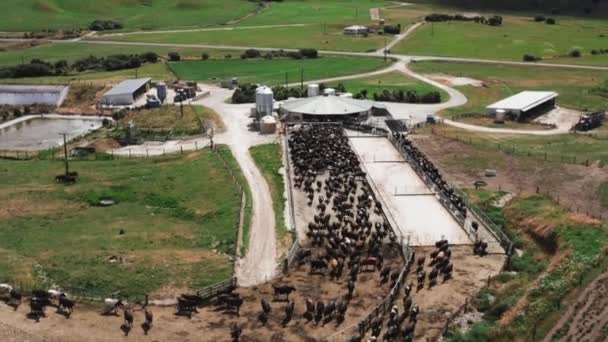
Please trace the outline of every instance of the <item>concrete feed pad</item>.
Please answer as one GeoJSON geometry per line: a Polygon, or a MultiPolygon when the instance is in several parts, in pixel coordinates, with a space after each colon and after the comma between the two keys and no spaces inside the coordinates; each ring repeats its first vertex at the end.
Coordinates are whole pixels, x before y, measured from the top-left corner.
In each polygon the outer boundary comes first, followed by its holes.
{"type": "Polygon", "coordinates": [[[385,205],[405,238],[410,237],[410,243],[415,246],[428,246],[443,238],[447,239],[452,244],[471,244],[471,241],[466,233],[443,206],[426,185],[403,159],[396,150],[386,138],[353,138],[351,140],[356,151],[362,160],[366,161],[365,166],[379,193],[385,205]],[[369,162],[375,159],[381,161],[396,161],[391,163],[387,162],[369,162]]]}

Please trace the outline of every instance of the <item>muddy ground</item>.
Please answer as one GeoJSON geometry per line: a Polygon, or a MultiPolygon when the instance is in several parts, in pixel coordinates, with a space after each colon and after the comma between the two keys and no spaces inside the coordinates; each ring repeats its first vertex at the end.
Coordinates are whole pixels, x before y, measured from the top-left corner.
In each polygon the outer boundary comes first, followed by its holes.
{"type": "Polygon", "coordinates": [[[573,212],[603,218],[608,217],[608,209],[602,207],[598,193],[599,185],[608,179],[608,169],[595,164],[589,166],[550,162],[524,157],[515,157],[500,151],[481,150],[460,142],[438,136],[412,135],[419,147],[437,163],[447,176],[450,181],[463,188],[472,188],[475,181],[482,180],[489,184],[484,189],[493,190],[499,190],[524,195],[539,192],[548,195],[573,212]],[[485,177],[483,171],[487,168],[497,169],[497,177],[485,177]]]}
{"type": "Polygon", "coordinates": [[[555,326],[547,335],[544,340],[545,342],[554,341],[604,341],[608,340],[608,273],[605,273],[596,279],[585,289],[580,294],[568,311],[563,315],[555,326]]]}

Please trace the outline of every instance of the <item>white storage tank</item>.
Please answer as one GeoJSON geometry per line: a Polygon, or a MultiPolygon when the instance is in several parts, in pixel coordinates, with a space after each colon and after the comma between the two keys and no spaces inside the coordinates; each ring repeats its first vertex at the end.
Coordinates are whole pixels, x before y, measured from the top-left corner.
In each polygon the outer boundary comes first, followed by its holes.
{"type": "Polygon", "coordinates": [[[318,96],[319,94],[319,85],[317,84],[309,84],[307,90],[307,96],[310,97],[318,96]]]}
{"type": "Polygon", "coordinates": [[[157,96],[161,103],[164,103],[167,96],[167,87],[165,83],[163,82],[159,82],[156,87],[157,92],[157,96]]]}
{"type": "Polygon", "coordinates": [[[261,86],[256,89],[256,108],[258,116],[261,117],[267,115],[271,115],[273,112],[273,91],[269,87],[265,86],[261,86]]]}
{"type": "Polygon", "coordinates": [[[495,123],[501,123],[501,124],[505,122],[506,115],[506,111],[501,109],[497,109],[495,113],[495,123]]]}
{"type": "Polygon", "coordinates": [[[324,95],[327,96],[335,96],[336,94],[336,90],[333,88],[326,88],[324,91],[324,95]]]}

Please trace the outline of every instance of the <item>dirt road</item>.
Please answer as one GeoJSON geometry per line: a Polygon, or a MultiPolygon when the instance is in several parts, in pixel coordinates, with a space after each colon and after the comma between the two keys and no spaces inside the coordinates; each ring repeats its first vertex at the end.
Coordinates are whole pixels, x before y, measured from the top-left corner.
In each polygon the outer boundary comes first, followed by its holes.
{"type": "Polygon", "coordinates": [[[237,262],[236,273],[240,286],[252,286],[260,284],[273,278],[277,267],[277,255],[275,225],[275,218],[269,186],[249,153],[249,147],[275,141],[275,135],[266,136],[250,130],[251,120],[248,116],[250,105],[234,105],[225,103],[225,100],[231,96],[232,91],[210,86],[211,96],[198,102],[212,109],[221,115],[227,129],[221,136],[221,141],[229,146],[233,152],[251,189],[253,204],[253,212],[250,229],[249,249],[246,255],[237,262]]]}

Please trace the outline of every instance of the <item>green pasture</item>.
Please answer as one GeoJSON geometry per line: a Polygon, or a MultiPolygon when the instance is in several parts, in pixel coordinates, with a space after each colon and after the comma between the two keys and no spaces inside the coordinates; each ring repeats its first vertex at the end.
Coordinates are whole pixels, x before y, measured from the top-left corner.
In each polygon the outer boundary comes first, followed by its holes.
{"type": "Polygon", "coordinates": [[[348,25],[338,24],[320,24],[317,23],[302,27],[285,27],[208,31],[203,31],[172,33],[131,34],[123,36],[99,37],[98,39],[117,41],[157,43],[190,44],[203,44],[229,46],[277,48],[286,48],[315,48],[321,50],[352,51],[365,52],[379,49],[393,36],[387,35],[351,36],[343,34],[343,28],[348,25]]]}
{"type": "Polygon", "coordinates": [[[438,91],[441,93],[444,100],[448,98],[447,93],[428,84],[420,81],[398,72],[393,72],[367,78],[341,81],[328,84],[328,86],[334,87],[341,83],[343,84],[348,92],[355,94],[360,92],[363,90],[367,90],[369,99],[375,93],[381,93],[384,89],[391,91],[395,90],[414,91],[421,95],[434,91],[438,91]]]}
{"type": "Polygon", "coordinates": [[[236,59],[230,60],[188,61],[184,62],[170,63],[170,67],[179,79],[202,81],[209,81],[213,79],[223,80],[237,77],[241,83],[262,83],[270,85],[283,85],[285,81],[285,74],[287,73],[289,83],[296,83],[300,81],[301,72],[303,68],[305,81],[355,74],[371,71],[387,66],[389,62],[385,62],[381,59],[374,58],[336,57],[325,56],[315,59],[281,59],[267,60],[263,59],[247,60],[236,59]]]}
{"type": "Polygon", "coordinates": [[[583,110],[606,110],[608,106],[608,96],[593,90],[598,87],[608,78],[608,71],[529,66],[492,65],[475,63],[437,62],[418,62],[410,65],[414,71],[426,74],[434,74],[438,73],[472,78],[484,81],[487,87],[460,86],[456,88],[464,93],[469,101],[465,106],[449,109],[444,113],[448,116],[464,113],[485,113],[485,107],[490,104],[503,98],[524,90],[546,90],[559,92],[558,105],[569,108],[583,110]]]}
{"type": "Polygon", "coordinates": [[[96,19],[109,20],[114,20],[123,24],[126,30],[139,30],[189,28],[222,24],[254,12],[256,6],[255,2],[240,0],[116,0],[92,1],[66,0],[5,0],[0,3],[0,12],[5,14],[0,22],[0,31],[34,31],[50,29],[70,29],[87,27],[89,23],[96,19]]]}
{"type": "MultiPolygon", "coordinates": [[[[235,248],[235,226],[239,216],[241,194],[219,157],[207,151],[180,156],[132,160],[94,160],[72,161],[69,166],[80,174],[80,181],[76,185],[66,186],[55,183],[54,176],[63,173],[63,162],[59,160],[42,160],[20,161],[0,160],[0,172],[4,180],[0,186],[0,215],[3,223],[0,229],[0,256],[1,281],[33,286],[48,286],[55,284],[65,288],[87,293],[108,293],[119,290],[126,295],[152,293],[173,288],[198,288],[224,279],[232,273],[231,257],[235,248]],[[107,198],[112,199],[118,204],[108,207],[97,206],[99,200],[107,198]]],[[[220,153],[233,165],[237,164],[227,147],[220,147],[220,153]]],[[[237,178],[244,182],[244,178],[237,168],[237,178]]]]}
{"type": "MultiPolygon", "coordinates": [[[[564,63],[577,63],[586,62],[575,58],[565,57],[571,50],[578,49],[585,55],[589,55],[592,49],[608,49],[608,21],[596,19],[572,19],[568,18],[558,19],[557,25],[550,25],[534,22],[531,17],[524,17],[506,16],[502,26],[496,27],[469,22],[428,23],[421,27],[411,36],[392,49],[393,53],[476,58],[522,61],[524,53],[542,57],[548,61],[564,63]]],[[[608,55],[586,59],[591,63],[608,65],[608,55]]]]}

